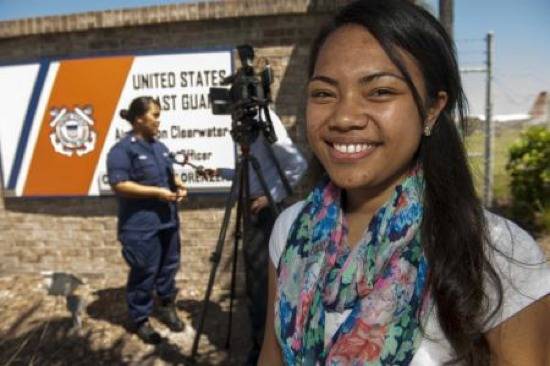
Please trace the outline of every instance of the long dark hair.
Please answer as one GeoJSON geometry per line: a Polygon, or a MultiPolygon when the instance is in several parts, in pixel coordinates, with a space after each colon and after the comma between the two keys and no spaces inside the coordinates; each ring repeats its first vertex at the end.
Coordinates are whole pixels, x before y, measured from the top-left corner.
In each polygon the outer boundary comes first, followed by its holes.
{"type": "Polygon", "coordinates": [[[140,117],[147,113],[152,104],[155,104],[160,107],[159,101],[151,96],[140,96],[132,100],[128,109],[124,109],[120,110],[119,114],[121,118],[125,119],[133,125],[136,118],[140,117]]]}
{"type": "Polygon", "coordinates": [[[428,287],[437,308],[437,316],[442,330],[455,352],[455,357],[450,363],[464,362],[469,365],[490,365],[490,347],[483,335],[485,324],[498,312],[502,302],[502,284],[495,270],[489,261],[486,249],[491,245],[488,238],[483,208],[476,194],[460,133],[455,120],[464,131],[467,105],[461,83],[453,42],[440,24],[430,13],[406,0],[363,0],[353,2],[342,9],[327,26],[321,30],[312,47],[309,68],[309,77],[313,76],[314,68],[320,49],[330,34],[342,26],[353,24],[362,26],[374,36],[389,57],[403,75],[412,93],[422,122],[426,119],[427,109],[435,99],[439,91],[446,91],[449,100],[437,120],[430,137],[423,136],[415,158],[422,164],[426,183],[423,221],[421,229],[424,250],[430,267],[428,287]],[[416,62],[424,78],[427,94],[424,100],[415,86],[398,51],[406,51],[416,62]],[[488,315],[488,298],[483,286],[487,280],[497,289],[498,298],[497,305],[488,315]]]}

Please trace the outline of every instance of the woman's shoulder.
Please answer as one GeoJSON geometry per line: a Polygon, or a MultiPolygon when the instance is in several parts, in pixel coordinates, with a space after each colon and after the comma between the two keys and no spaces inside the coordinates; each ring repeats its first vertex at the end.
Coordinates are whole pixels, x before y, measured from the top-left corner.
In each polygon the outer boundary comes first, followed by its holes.
{"type": "Polygon", "coordinates": [[[162,150],[169,151],[169,149],[167,145],[164,142],[157,138],[158,139],[153,140],[155,144],[161,148],[162,150]]]}
{"type": "MultiPolygon", "coordinates": [[[[487,227],[489,243],[487,253],[488,259],[495,270],[502,285],[502,305],[500,309],[485,325],[485,330],[487,331],[497,326],[537,300],[550,293],[550,267],[541,249],[531,235],[515,223],[499,215],[486,211],[485,216],[487,227]]],[[[445,337],[437,319],[437,309],[434,307],[425,325],[426,334],[415,356],[411,365],[420,365],[431,364],[436,359],[438,364],[442,364],[452,358],[452,349],[445,337]]],[[[488,302],[487,316],[494,310],[498,303],[498,292],[497,287],[491,279],[486,277],[485,286],[488,302]]]]}
{"type": "MultiPolygon", "coordinates": [[[[485,214],[489,239],[487,257],[493,266],[501,282],[503,291],[502,296],[503,303],[500,312],[489,322],[487,330],[494,327],[538,299],[550,293],[550,266],[544,253],[532,236],[513,222],[488,211],[485,214]]],[[[486,284],[486,292],[492,304],[497,304],[498,289],[488,277],[486,284]]]]}
{"type": "Polygon", "coordinates": [[[132,137],[130,133],[127,133],[119,139],[111,146],[110,151],[120,151],[127,150],[134,138],[132,137]]]}
{"type": "Polygon", "coordinates": [[[292,224],[302,209],[306,201],[300,200],[283,210],[275,222],[279,222],[283,225],[288,224],[292,224]]]}
{"type": "Polygon", "coordinates": [[[276,221],[273,228],[270,239],[269,246],[270,257],[275,267],[278,267],[279,260],[285,247],[290,229],[293,223],[302,209],[305,201],[298,201],[281,212],[276,221]]]}
{"type": "Polygon", "coordinates": [[[485,215],[488,232],[488,238],[490,242],[490,253],[499,257],[510,257],[520,261],[524,261],[536,259],[540,262],[545,260],[544,254],[532,236],[526,231],[512,221],[486,210],[485,215]]]}
{"type": "Polygon", "coordinates": [[[128,156],[129,144],[129,138],[128,136],[124,136],[124,137],[114,143],[110,148],[108,152],[108,160],[111,161],[114,159],[122,159],[127,157],[128,156]]]}
{"type": "Polygon", "coordinates": [[[514,235],[518,234],[525,238],[530,238],[532,241],[532,237],[523,229],[514,222],[504,217],[492,212],[488,210],[484,210],[484,214],[491,239],[510,239],[514,235]]]}

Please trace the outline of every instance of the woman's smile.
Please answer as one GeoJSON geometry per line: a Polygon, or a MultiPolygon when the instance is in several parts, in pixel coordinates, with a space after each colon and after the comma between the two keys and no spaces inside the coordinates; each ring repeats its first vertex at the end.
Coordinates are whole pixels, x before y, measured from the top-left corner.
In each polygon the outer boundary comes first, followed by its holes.
{"type": "Polygon", "coordinates": [[[352,141],[348,142],[338,141],[325,141],[328,149],[331,160],[336,163],[353,163],[365,158],[372,154],[382,143],[370,142],[356,142],[352,141]]]}

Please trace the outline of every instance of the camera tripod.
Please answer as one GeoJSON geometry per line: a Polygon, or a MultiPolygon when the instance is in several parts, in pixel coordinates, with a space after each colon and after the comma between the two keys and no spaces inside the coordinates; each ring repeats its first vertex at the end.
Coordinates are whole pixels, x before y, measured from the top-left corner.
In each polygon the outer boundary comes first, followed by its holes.
{"type": "MultiPolygon", "coordinates": [[[[261,186],[263,194],[268,198],[270,208],[275,215],[279,215],[279,210],[269,190],[258,161],[250,152],[250,145],[246,143],[240,143],[241,154],[237,162],[230,191],[225,204],[225,212],[216,247],[210,258],[212,266],[197,329],[192,348],[191,359],[194,360],[197,354],[199,343],[207,313],[207,309],[215,279],[216,274],[221,258],[233,204],[237,201],[236,221],[234,239],[230,293],[230,304],[228,318],[228,328],[225,348],[229,349],[232,324],[233,303],[235,296],[235,291],[237,263],[239,248],[239,240],[246,244],[248,237],[247,231],[250,226],[250,194],[249,173],[250,167],[252,167],[261,186]]],[[[266,141],[266,146],[288,195],[292,194],[292,190],[289,183],[276,158],[270,145],[266,141]]]]}

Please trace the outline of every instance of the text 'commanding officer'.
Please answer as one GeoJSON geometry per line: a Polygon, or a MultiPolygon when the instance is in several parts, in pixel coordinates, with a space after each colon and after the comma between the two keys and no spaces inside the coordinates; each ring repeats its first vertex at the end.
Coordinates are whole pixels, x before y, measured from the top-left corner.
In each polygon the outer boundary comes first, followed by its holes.
{"type": "Polygon", "coordinates": [[[161,319],[172,331],[182,331],[185,327],[176,312],[175,303],[177,292],[175,285],[175,277],[180,264],[180,248],[179,221],[176,204],[187,196],[187,191],[179,177],[175,175],[167,147],[156,138],[159,131],[160,106],[156,100],[148,96],[144,96],[133,99],[128,110],[121,110],[120,116],[131,123],[133,129],[110,149],[107,160],[107,167],[110,184],[117,196],[119,205],[118,216],[118,238],[122,244],[122,255],[130,267],[127,285],[127,299],[129,316],[138,335],[145,342],[155,344],[161,341],[160,335],[151,326],[148,320],[153,308],[155,290],[161,304],[158,310],[161,319]]]}

